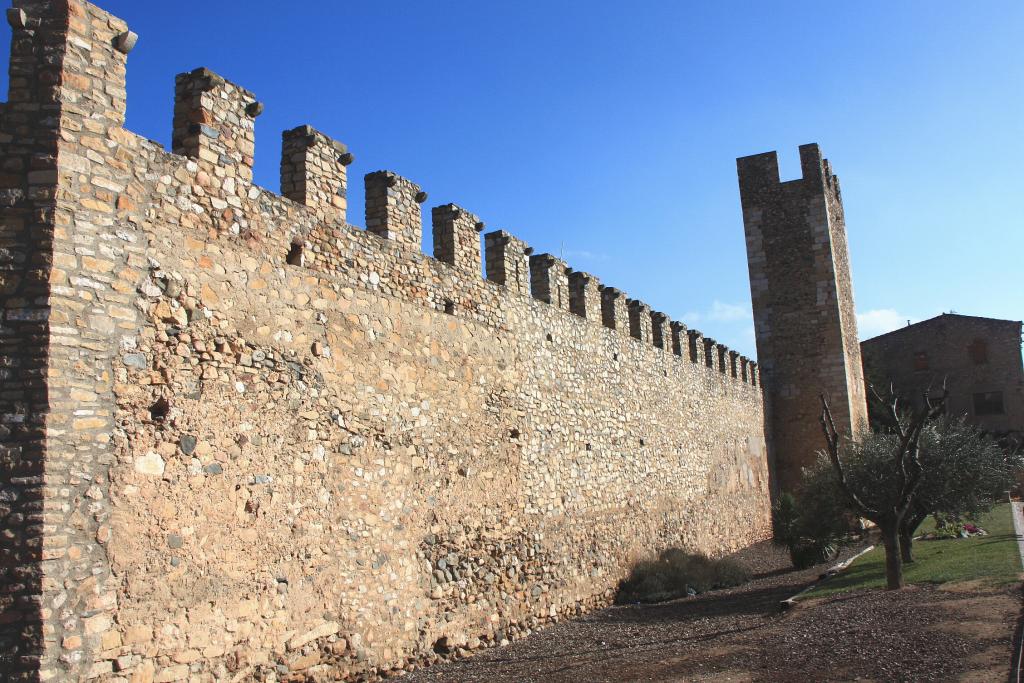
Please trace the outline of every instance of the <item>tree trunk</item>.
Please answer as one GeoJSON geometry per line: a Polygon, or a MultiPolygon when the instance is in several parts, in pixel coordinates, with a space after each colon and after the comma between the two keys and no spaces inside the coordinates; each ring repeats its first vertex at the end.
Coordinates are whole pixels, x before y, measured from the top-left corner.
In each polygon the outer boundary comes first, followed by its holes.
{"type": "Polygon", "coordinates": [[[903,564],[914,563],[912,548],[914,529],[910,528],[908,524],[901,525],[899,536],[899,541],[901,560],[903,564]]]}
{"type": "Polygon", "coordinates": [[[919,527],[928,516],[928,514],[919,512],[909,513],[909,511],[900,524],[900,544],[901,556],[904,564],[914,562],[913,553],[913,537],[919,527]]]}
{"type": "Polygon", "coordinates": [[[899,525],[890,523],[881,528],[882,537],[886,556],[886,577],[888,590],[896,590],[904,588],[902,556],[900,552],[899,525]]]}

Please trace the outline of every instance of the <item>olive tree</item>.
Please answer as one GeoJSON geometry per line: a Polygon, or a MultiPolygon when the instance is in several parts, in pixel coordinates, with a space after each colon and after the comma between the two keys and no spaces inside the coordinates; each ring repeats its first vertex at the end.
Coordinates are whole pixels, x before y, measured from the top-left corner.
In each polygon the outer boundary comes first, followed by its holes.
{"type": "Polygon", "coordinates": [[[909,509],[903,520],[900,530],[900,549],[903,562],[913,562],[912,544],[915,531],[928,515],[942,515],[960,519],[974,517],[988,510],[996,503],[1003,499],[1017,472],[1021,470],[1021,453],[1004,449],[961,418],[945,418],[926,425],[920,438],[920,457],[922,475],[909,509]]]}
{"type": "Polygon", "coordinates": [[[900,533],[924,473],[920,448],[921,437],[928,421],[941,414],[946,398],[946,392],[938,399],[933,399],[926,390],[921,407],[908,407],[892,392],[884,397],[872,388],[872,397],[885,412],[891,424],[891,433],[866,432],[855,437],[840,434],[835,424],[827,398],[821,397],[822,409],[820,420],[827,444],[826,454],[834,470],[838,487],[853,511],[877,525],[881,534],[886,556],[886,577],[888,590],[904,587],[902,555],[900,549],[900,533]]]}

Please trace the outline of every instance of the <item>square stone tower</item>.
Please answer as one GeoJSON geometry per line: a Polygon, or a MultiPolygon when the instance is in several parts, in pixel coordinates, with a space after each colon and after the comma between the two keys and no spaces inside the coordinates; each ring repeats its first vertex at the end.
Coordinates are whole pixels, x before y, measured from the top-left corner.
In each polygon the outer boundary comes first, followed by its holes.
{"type": "Polygon", "coordinates": [[[769,454],[773,464],[774,492],[796,490],[802,471],[825,445],[819,422],[821,394],[829,398],[838,429],[852,435],[867,426],[867,412],[844,218],[839,182],[816,144],[800,146],[802,178],[781,183],[775,151],[737,159],[757,345],[765,393],[769,454]]]}

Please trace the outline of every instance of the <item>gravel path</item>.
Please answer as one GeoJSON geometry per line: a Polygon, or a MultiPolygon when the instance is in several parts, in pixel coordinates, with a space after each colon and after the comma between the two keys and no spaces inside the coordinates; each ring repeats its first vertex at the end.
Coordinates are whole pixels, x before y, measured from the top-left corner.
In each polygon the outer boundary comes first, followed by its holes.
{"type": "Polygon", "coordinates": [[[800,571],[789,570],[786,555],[764,543],[737,555],[757,573],[753,581],[741,587],[659,605],[611,607],[547,629],[506,647],[488,650],[466,660],[443,664],[412,673],[404,681],[520,682],[681,681],[889,681],[1006,680],[1010,662],[1012,636],[1021,605],[1019,589],[995,589],[963,584],[937,587],[912,587],[901,592],[861,591],[804,603],[783,614],[777,605],[814,580],[822,568],[800,571]]]}

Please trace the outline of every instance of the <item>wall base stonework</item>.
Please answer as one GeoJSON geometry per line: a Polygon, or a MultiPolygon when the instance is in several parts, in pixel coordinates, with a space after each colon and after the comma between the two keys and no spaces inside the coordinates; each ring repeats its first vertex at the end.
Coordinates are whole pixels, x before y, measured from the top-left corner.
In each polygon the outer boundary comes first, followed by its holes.
{"type": "Polygon", "coordinates": [[[601,306],[557,306],[480,276],[480,251],[468,242],[482,224],[434,227],[458,232],[448,264],[416,250],[423,191],[396,175],[369,174],[379,191],[365,211],[389,230],[376,235],[345,223],[344,169],[333,166],[333,153],[346,149],[316,132],[317,154],[292,155],[286,173],[305,182],[301,204],[251,184],[255,105],[253,94],[203,69],[179,76],[174,135],[182,157],[124,130],[124,23],[90,4],[70,2],[16,2],[30,23],[15,30],[13,54],[52,55],[23,69],[54,69],[54,92],[15,92],[3,115],[3,160],[32,159],[50,148],[57,170],[40,177],[21,164],[10,187],[23,193],[2,209],[7,273],[42,274],[43,294],[29,277],[3,289],[3,368],[32,359],[17,386],[33,403],[5,385],[1,458],[5,501],[0,513],[21,544],[2,546],[6,576],[26,575],[16,596],[1,599],[0,638],[19,652],[0,663],[9,679],[147,681],[278,680],[291,674],[329,679],[390,670],[450,652],[488,646],[605,604],[634,559],[670,545],[718,555],[766,538],[770,528],[761,388],[742,374],[696,361],[685,344],[664,341],[671,322],[657,312],[662,348],[602,324],[601,306]],[[55,108],[53,135],[27,147],[12,137],[43,101],[55,108]],[[24,454],[31,451],[46,465],[46,479],[25,480],[24,454]],[[10,430],[18,410],[47,429],[10,430]],[[29,214],[53,237],[44,241],[21,227],[29,214]],[[35,630],[11,624],[35,604],[35,630]],[[39,500],[45,525],[24,521],[39,500]],[[14,352],[32,339],[48,353],[14,352]],[[36,324],[19,327],[30,299],[36,324]]]}

